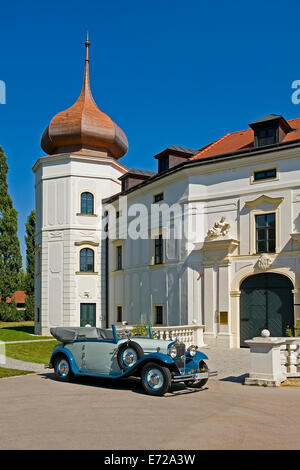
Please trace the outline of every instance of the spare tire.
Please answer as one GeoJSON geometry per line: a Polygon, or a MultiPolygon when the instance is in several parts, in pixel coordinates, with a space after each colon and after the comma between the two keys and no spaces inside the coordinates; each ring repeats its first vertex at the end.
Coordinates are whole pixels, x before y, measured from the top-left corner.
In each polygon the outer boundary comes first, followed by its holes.
{"type": "Polygon", "coordinates": [[[134,366],[134,365],[144,354],[142,347],[137,343],[133,341],[127,341],[121,345],[118,350],[117,357],[118,364],[121,369],[125,370],[134,366]]]}

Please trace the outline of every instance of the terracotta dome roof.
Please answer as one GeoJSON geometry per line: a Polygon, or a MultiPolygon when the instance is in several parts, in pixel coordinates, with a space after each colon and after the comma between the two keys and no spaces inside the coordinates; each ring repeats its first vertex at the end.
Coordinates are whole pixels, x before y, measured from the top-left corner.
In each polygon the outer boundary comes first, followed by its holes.
{"type": "Polygon", "coordinates": [[[83,153],[87,151],[105,152],[117,159],[125,155],[128,149],[128,142],[125,134],[113,121],[109,116],[101,111],[97,106],[91,94],[89,78],[89,60],[88,49],[90,44],[87,36],[86,44],[86,54],[83,86],[80,96],[73,106],[59,113],[53,117],[43,134],[41,140],[41,147],[48,155],[71,152],[83,153]]]}

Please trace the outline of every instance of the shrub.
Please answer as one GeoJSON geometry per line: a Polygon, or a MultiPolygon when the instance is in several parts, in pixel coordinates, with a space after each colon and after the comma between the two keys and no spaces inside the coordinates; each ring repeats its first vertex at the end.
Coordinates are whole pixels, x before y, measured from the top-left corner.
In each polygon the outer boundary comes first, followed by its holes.
{"type": "Polygon", "coordinates": [[[0,320],[6,322],[10,321],[11,322],[16,322],[24,320],[24,311],[22,310],[17,310],[15,305],[14,303],[8,304],[4,302],[0,302],[0,320]]]}
{"type": "Polygon", "coordinates": [[[144,324],[138,324],[134,327],[132,328],[131,332],[131,336],[138,336],[147,337],[148,335],[148,328],[146,323],[144,324]]]}

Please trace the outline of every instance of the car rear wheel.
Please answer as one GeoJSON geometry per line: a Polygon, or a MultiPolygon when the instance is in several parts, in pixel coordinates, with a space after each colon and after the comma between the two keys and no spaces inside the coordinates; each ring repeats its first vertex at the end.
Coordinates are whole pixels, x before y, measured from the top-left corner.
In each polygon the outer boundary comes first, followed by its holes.
{"type": "MultiPolygon", "coordinates": [[[[189,384],[187,385],[193,388],[201,388],[205,386],[208,380],[208,376],[207,378],[202,379],[187,383],[189,384]]],[[[208,373],[208,367],[206,363],[204,361],[200,361],[199,365],[199,369],[200,373],[208,373]]]]}
{"type": "Polygon", "coordinates": [[[64,381],[65,382],[70,381],[71,377],[72,377],[72,373],[69,361],[66,356],[60,355],[56,357],[54,365],[55,378],[60,381],[64,381]]]}
{"type": "Polygon", "coordinates": [[[141,373],[142,385],[144,389],[148,394],[156,396],[161,396],[165,394],[169,389],[171,385],[171,374],[169,369],[154,363],[147,363],[143,368],[141,373]]]}
{"type": "Polygon", "coordinates": [[[133,341],[128,341],[130,342],[123,343],[120,347],[117,354],[117,359],[119,366],[122,370],[125,370],[135,365],[134,364],[144,355],[143,350],[139,344],[133,341]]]}

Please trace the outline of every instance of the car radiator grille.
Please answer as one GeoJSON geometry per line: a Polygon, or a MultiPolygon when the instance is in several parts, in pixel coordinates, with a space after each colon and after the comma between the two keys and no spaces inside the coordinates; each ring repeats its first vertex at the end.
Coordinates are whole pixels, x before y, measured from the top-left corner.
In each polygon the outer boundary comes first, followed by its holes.
{"type": "Polygon", "coordinates": [[[185,362],[182,358],[182,356],[185,356],[185,353],[186,349],[185,344],[175,344],[176,349],[177,351],[177,355],[174,361],[177,367],[180,369],[184,368],[185,364],[185,362]]]}

